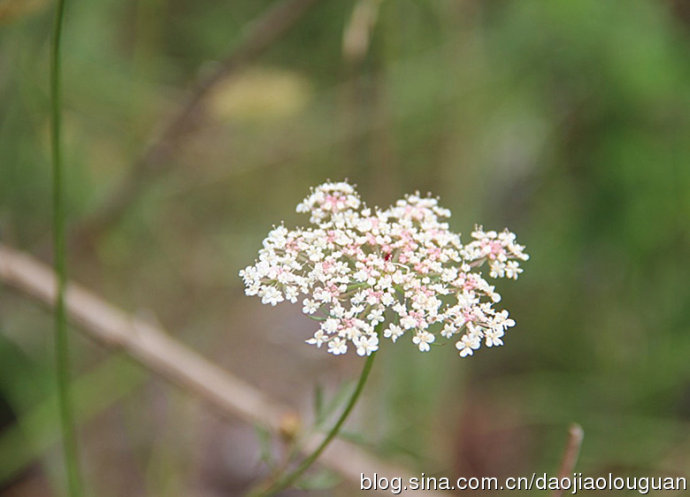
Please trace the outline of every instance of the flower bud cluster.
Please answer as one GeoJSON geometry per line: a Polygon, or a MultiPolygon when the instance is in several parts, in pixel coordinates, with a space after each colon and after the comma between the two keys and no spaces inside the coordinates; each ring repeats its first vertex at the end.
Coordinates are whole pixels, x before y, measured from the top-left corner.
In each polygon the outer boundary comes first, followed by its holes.
{"type": "Polygon", "coordinates": [[[461,357],[472,355],[483,343],[488,347],[502,345],[505,330],[515,324],[506,311],[493,308],[502,299],[480,271],[486,263],[490,278],[517,278],[522,271],[519,263],[529,258],[510,231],[485,231],[479,226],[471,233],[472,241],[463,246],[459,234],[451,232],[445,220],[450,217],[450,211],[439,206],[435,198],[408,195],[386,210],[372,209],[363,204],[352,185],[342,182],[323,184],[313,189],[310,195],[297,206],[297,211],[310,214],[311,227],[288,229],[282,225],[274,228],[265,239],[257,261],[240,272],[246,287],[246,294],[260,296],[262,303],[274,305],[282,301],[301,302],[303,312],[320,322],[320,327],[307,342],[336,355],[345,354],[351,346],[360,356],[369,355],[378,349],[381,329],[382,337],[395,341],[407,334],[420,351],[428,351],[439,337],[454,341],[461,357]]]}

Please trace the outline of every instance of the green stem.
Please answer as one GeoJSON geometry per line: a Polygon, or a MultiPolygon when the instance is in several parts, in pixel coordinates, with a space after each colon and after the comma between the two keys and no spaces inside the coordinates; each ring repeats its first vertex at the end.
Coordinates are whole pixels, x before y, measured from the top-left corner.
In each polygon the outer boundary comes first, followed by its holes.
{"type": "Polygon", "coordinates": [[[334,425],[320,444],[310,455],[306,457],[296,469],[271,484],[267,488],[259,489],[251,493],[246,497],[269,497],[287,488],[297,481],[318,458],[330,443],[338,434],[342,426],[348,417],[355,405],[362,391],[367,380],[372,367],[376,352],[372,352],[367,358],[357,384],[348,402],[343,411],[334,425]]]}
{"type": "Polygon", "coordinates": [[[64,461],[67,477],[68,493],[69,497],[79,497],[83,494],[78,461],[78,453],[72,406],[69,393],[70,373],[69,345],[65,304],[66,273],[64,196],[61,142],[61,122],[62,118],[61,97],[61,40],[65,0],[57,0],[56,4],[51,49],[50,87],[51,91],[51,132],[53,183],[53,220],[54,266],[57,279],[55,309],[55,346],[58,399],[62,433],[64,461]]]}

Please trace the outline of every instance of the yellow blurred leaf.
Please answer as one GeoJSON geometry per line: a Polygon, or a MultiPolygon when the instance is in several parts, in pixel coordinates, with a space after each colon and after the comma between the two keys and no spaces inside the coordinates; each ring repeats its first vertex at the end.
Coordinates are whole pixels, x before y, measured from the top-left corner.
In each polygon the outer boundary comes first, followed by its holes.
{"type": "Polygon", "coordinates": [[[293,71],[271,68],[255,68],[238,75],[229,78],[218,86],[209,97],[208,107],[212,115],[220,120],[267,121],[278,120],[291,117],[300,112],[307,105],[311,92],[309,81],[304,77],[293,71]]]}

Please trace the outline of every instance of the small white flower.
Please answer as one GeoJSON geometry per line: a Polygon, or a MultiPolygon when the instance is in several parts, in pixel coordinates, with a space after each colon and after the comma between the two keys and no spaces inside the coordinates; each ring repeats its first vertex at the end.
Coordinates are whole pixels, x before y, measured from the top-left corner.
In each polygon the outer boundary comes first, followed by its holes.
{"type": "Polygon", "coordinates": [[[504,335],[504,331],[501,329],[490,329],[485,332],[485,345],[488,347],[498,346],[503,345],[503,341],[501,339],[504,335]]]}
{"type": "Polygon", "coordinates": [[[384,338],[390,338],[395,343],[399,337],[403,335],[404,330],[398,326],[394,324],[390,324],[388,328],[384,332],[384,338]]]}
{"type": "Polygon", "coordinates": [[[506,263],[505,274],[507,278],[518,279],[518,275],[524,271],[518,265],[517,261],[509,261],[506,263]]]}
{"type": "Polygon", "coordinates": [[[312,300],[308,299],[304,299],[303,302],[303,307],[302,311],[306,314],[312,314],[318,310],[320,306],[318,303],[312,300]]]}
{"type": "Polygon", "coordinates": [[[339,332],[339,336],[353,342],[361,337],[362,333],[361,330],[354,326],[349,326],[341,329],[339,332]]]}
{"type": "Polygon", "coordinates": [[[444,268],[441,274],[441,277],[442,281],[446,282],[450,282],[456,279],[457,277],[457,268],[453,267],[449,268],[444,268]]]}
{"type": "Polygon", "coordinates": [[[287,286],[284,291],[285,297],[285,299],[292,303],[297,303],[298,289],[292,286],[287,286]]]}
{"type": "Polygon", "coordinates": [[[263,304],[269,304],[274,306],[278,303],[283,301],[284,299],[281,293],[275,287],[269,286],[267,287],[262,287],[258,293],[260,297],[261,296],[263,304]]]}
{"type": "Polygon", "coordinates": [[[460,357],[465,357],[469,355],[473,355],[475,349],[480,348],[477,340],[472,338],[468,335],[464,335],[461,340],[456,343],[456,347],[460,352],[460,357]]]}
{"type": "Polygon", "coordinates": [[[322,323],[321,328],[323,331],[329,334],[332,334],[336,332],[338,328],[339,321],[337,319],[329,318],[330,319],[326,319],[326,321],[322,323]]]}
{"type": "Polygon", "coordinates": [[[400,303],[396,303],[392,308],[398,315],[402,316],[406,315],[407,311],[407,309],[404,304],[400,303]]]}
{"type": "Polygon", "coordinates": [[[345,340],[336,337],[332,340],[328,342],[328,351],[335,355],[345,354],[347,351],[347,345],[345,340]]]}
{"type": "Polygon", "coordinates": [[[400,325],[405,329],[411,329],[415,327],[416,325],[416,320],[411,316],[408,315],[403,317],[400,321],[400,325]]]}
{"type": "Polygon", "coordinates": [[[491,325],[492,328],[501,330],[502,331],[506,329],[515,325],[515,321],[507,316],[509,316],[507,311],[503,310],[502,312],[496,313],[492,320],[491,325]]]}
{"type": "Polygon", "coordinates": [[[450,338],[456,333],[457,333],[457,328],[453,322],[449,322],[444,325],[444,326],[441,332],[441,335],[445,338],[449,339],[450,338]]]}
{"type": "Polygon", "coordinates": [[[393,283],[392,277],[389,275],[383,275],[379,280],[377,284],[377,288],[381,290],[387,290],[391,288],[393,283]]]}
{"type": "Polygon", "coordinates": [[[363,291],[361,291],[355,293],[349,301],[353,304],[360,304],[364,302],[367,298],[367,292],[363,291]]]}
{"type": "Polygon", "coordinates": [[[375,325],[379,323],[384,321],[383,312],[382,310],[375,310],[371,312],[371,313],[367,315],[367,320],[373,325],[375,325]]]}
{"type": "Polygon", "coordinates": [[[317,330],[314,335],[313,338],[306,340],[306,343],[315,345],[319,348],[320,348],[322,344],[328,342],[329,338],[321,330],[317,330]]]}
{"type": "Polygon", "coordinates": [[[426,331],[419,331],[413,338],[413,343],[417,344],[420,351],[425,352],[430,350],[430,343],[433,343],[435,339],[434,335],[426,331]]]}
{"type": "Polygon", "coordinates": [[[375,351],[378,350],[378,346],[379,340],[377,335],[373,335],[368,337],[362,336],[354,340],[354,343],[356,347],[357,354],[360,356],[368,356],[375,351]]]}
{"type": "Polygon", "coordinates": [[[261,285],[257,282],[256,283],[252,283],[248,286],[246,287],[245,292],[246,295],[251,296],[257,295],[258,293],[261,289],[261,285]]]}

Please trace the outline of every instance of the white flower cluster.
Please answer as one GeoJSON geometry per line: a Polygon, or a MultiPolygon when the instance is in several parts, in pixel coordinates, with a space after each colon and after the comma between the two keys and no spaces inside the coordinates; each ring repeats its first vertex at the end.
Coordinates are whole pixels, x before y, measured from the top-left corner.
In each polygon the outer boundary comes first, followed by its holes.
{"type": "Polygon", "coordinates": [[[494,304],[500,301],[500,296],[478,271],[486,261],[492,278],[517,278],[522,271],[519,262],[529,259],[523,247],[517,244],[515,235],[507,230],[499,233],[476,227],[470,243],[463,245],[458,234],[451,232],[447,223],[441,220],[450,217],[450,211],[439,206],[436,199],[410,194],[386,210],[366,208],[350,183],[324,183],[313,190],[310,196],[297,206],[297,211],[309,213],[312,227],[289,230],[282,225],[273,229],[264,241],[257,262],[239,272],[246,286],[246,295],[258,295],[263,303],[274,305],[285,300],[295,303],[302,297],[303,312],[320,321],[320,327],[307,343],[327,347],[328,352],[337,355],[346,353],[351,343],[359,355],[369,355],[379,347],[379,331],[394,342],[407,332],[421,351],[428,351],[439,335],[447,339],[454,339],[462,357],[470,355],[483,343],[488,347],[501,345],[505,330],[515,324],[506,311],[493,309],[494,304]]]}

